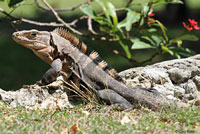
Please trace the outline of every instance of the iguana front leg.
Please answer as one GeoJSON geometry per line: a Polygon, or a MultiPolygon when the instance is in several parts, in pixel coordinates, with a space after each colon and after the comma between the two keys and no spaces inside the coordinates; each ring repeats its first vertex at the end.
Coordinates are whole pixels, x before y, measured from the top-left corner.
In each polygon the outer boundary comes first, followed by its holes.
{"type": "Polygon", "coordinates": [[[62,69],[62,63],[60,59],[55,59],[51,64],[51,68],[48,70],[47,71],[42,77],[42,78],[39,83],[40,84],[45,85],[50,83],[56,80],[57,77],[62,69]]]}

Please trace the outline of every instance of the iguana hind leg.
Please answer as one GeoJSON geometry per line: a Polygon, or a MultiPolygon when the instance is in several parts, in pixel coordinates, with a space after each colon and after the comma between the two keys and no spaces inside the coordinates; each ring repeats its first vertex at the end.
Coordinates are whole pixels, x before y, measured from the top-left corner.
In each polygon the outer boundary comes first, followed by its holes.
{"type": "Polygon", "coordinates": [[[98,93],[97,93],[100,98],[106,102],[106,103],[111,104],[110,108],[117,107],[121,108],[121,110],[128,111],[132,110],[132,106],[130,102],[129,102],[124,98],[120,95],[114,91],[110,89],[102,89],[104,90],[99,90],[98,93]]]}

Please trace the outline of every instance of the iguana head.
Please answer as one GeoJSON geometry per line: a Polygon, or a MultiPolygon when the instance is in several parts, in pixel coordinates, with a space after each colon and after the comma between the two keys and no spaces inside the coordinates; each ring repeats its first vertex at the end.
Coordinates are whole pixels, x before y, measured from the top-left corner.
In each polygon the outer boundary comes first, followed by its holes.
{"type": "Polygon", "coordinates": [[[52,54],[54,49],[51,45],[51,36],[50,32],[45,31],[31,30],[24,30],[22,31],[14,32],[12,36],[15,41],[23,46],[24,46],[30,49],[39,57],[46,62],[50,64],[53,60],[52,54]]]}
{"type": "Polygon", "coordinates": [[[14,32],[13,35],[12,34],[14,40],[18,43],[30,49],[32,49],[36,50],[45,48],[49,45],[50,41],[50,33],[45,31],[31,30],[24,30],[22,31],[14,32]]]}

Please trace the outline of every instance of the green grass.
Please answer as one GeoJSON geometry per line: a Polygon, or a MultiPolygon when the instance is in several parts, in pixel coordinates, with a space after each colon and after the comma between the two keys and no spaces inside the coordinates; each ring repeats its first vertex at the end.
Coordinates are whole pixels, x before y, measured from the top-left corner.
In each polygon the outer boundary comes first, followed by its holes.
{"type": "Polygon", "coordinates": [[[176,110],[171,110],[159,112],[154,112],[148,109],[136,110],[136,109],[129,112],[110,111],[106,111],[103,109],[91,109],[86,106],[77,106],[74,108],[61,111],[55,110],[28,110],[21,107],[19,108],[11,108],[5,104],[0,104],[0,129],[2,134],[7,133],[12,134],[24,134],[28,133],[32,134],[47,133],[60,133],[64,131],[69,130],[73,130],[77,127],[77,133],[100,133],[107,134],[114,133],[118,134],[131,133],[200,133],[200,110],[197,108],[180,109],[176,110]],[[121,122],[125,117],[129,117],[126,123],[121,122]],[[72,129],[72,126],[76,126],[74,129],[72,129]],[[89,114],[84,114],[87,112],[89,114]]]}

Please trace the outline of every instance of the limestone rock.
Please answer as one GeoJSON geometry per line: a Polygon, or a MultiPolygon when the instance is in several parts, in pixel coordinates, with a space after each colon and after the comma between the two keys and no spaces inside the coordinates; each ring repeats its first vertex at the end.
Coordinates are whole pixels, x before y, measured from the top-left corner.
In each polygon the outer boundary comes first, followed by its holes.
{"type": "Polygon", "coordinates": [[[68,99],[68,97],[66,94],[66,90],[64,86],[62,81],[56,81],[46,86],[39,86],[35,84],[36,85],[25,86],[22,88],[16,91],[5,91],[1,89],[0,90],[0,100],[1,100],[8,103],[11,107],[23,106],[30,109],[41,108],[60,109],[65,109],[69,107],[72,107],[72,105],[68,99]]]}
{"type": "Polygon", "coordinates": [[[157,90],[161,93],[168,97],[170,99],[176,100],[180,100],[186,102],[193,100],[199,100],[200,96],[199,97],[200,91],[200,54],[195,56],[183,59],[178,59],[167,61],[162,62],[152,65],[144,67],[132,68],[121,72],[120,74],[125,80],[127,85],[131,87],[138,86],[140,86],[148,88],[153,88],[157,90]]]}

